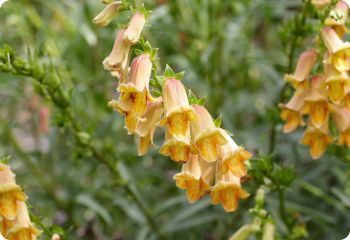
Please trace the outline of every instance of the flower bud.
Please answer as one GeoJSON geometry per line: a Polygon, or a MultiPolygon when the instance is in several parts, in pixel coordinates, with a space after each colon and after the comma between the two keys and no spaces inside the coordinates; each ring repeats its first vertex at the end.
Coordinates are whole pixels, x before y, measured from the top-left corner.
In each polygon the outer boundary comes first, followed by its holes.
{"type": "Polygon", "coordinates": [[[133,15],[125,32],[123,36],[123,40],[128,44],[132,45],[138,42],[139,39],[143,29],[146,22],[146,20],[144,14],[138,12],[133,15]]]}
{"type": "Polygon", "coordinates": [[[117,16],[118,12],[118,11],[123,4],[121,1],[115,1],[115,2],[108,4],[103,11],[96,16],[93,20],[93,23],[97,25],[99,27],[104,27],[106,26],[117,16]]]}
{"type": "Polygon", "coordinates": [[[320,10],[326,7],[331,4],[331,0],[311,0],[311,2],[316,8],[320,10]]]}
{"type": "Polygon", "coordinates": [[[345,26],[346,20],[347,19],[349,6],[343,1],[339,1],[334,9],[330,11],[329,15],[326,19],[325,21],[325,25],[328,26],[332,27],[336,32],[340,38],[342,38],[347,30],[345,26]]]}

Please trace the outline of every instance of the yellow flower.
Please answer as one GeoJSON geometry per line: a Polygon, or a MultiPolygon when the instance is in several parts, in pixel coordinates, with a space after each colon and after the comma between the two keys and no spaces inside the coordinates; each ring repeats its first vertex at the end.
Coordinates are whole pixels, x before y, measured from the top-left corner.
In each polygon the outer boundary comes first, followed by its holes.
{"type": "Polygon", "coordinates": [[[328,145],[333,141],[329,135],[328,126],[328,118],[324,125],[319,128],[313,126],[310,121],[301,141],[301,144],[308,145],[310,148],[310,154],[313,159],[316,159],[322,156],[326,150],[328,145]]]}
{"type": "Polygon", "coordinates": [[[327,60],[326,62],[331,63],[339,72],[348,71],[350,67],[349,61],[350,51],[350,43],[348,42],[343,42],[339,37],[335,31],[330,27],[324,27],[322,31],[322,37],[323,41],[327,48],[330,54],[330,56],[327,60]]]}
{"type": "Polygon", "coordinates": [[[301,111],[304,105],[304,101],[307,95],[308,95],[308,91],[307,90],[299,89],[301,90],[297,90],[287,104],[279,104],[279,106],[282,110],[280,115],[282,119],[286,122],[284,126],[283,131],[285,133],[289,133],[293,131],[299,126],[305,125],[302,117],[302,113],[301,111]]]}
{"type": "Polygon", "coordinates": [[[316,62],[317,58],[317,53],[314,49],[303,52],[302,54],[301,54],[298,60],[297,66],[295,70],[294,74],[286,74],[284,78],[286,82],[290,82],[295,89],[300,88],[306,88],[307,86],[307,79],[310,72],[314,66],[316,62]]]}
{"type": "Polygon", "coordinates": [[[190,122],[198,120],[198,118],[194,111],[189,104],[185,89],[180,80],[176,80],[175,78],[167,78],[163,86],[163,98],[165,110],[166,114],[160,122],[160,126],[165,126],[166,124],[171,135],[179,139],[183,139],[187,137],[190,122]]]}
{"type": "Polygon", "coordinates": [[[338,103],[343,99],[345,92],[345,90],[346,86],[350,85],[350,78],[348,73],[346,72],[338,72],[333,66],[329,64],[325,64],[324,68],[326,77],[326,84],[329,95],[330,98],[333,102],[338,103]]]}
{"type": "Polygon", "coordinates": [[[345,26],[346,21],[348,13],[349,6],[343,1],[339,1],[336,5],[336,7],[330,11],[329,15],[326,19],[325,21],[325,25],[328,26],[332,27],[334,29],[338,35],[338,36],[342,38],[347,30],[345,26]]]}
{"type": "Polygon", "coordinates": [[[339,136],[338,143],[344,145],[346,145],[349,149],[350,147],[350,112],[346,108],[334,107],[335,111],[334,112],[333,118],[335,122],[336,126],[339,131],[339,136]]]}
{"type": "Polygon", "coordinates": [[[123,36],[123,40],[127,43],[132,45],[138,42],[139,39],[146,21],[144,14],[138,12],[133,15],[125,32],[123,36]]]}
{"type": "Polygon", "coordinates": [[[183,190],[187,190],[187,197],[189,202],[192,203],[197,201],[203,196],[210,191],[210,185],[204,180],[203,180],[201,176],[202,172],[200,162],[204,160],[199,159],[198,155],[191,154],[187,162],[183,164],[181,173],[179,173],[174,176],[174,180],[176,181],[176,186],[183,190]]]}
{"type": "Polygon", "coordinates": [[[13,223],[13,225],[7,233],[7,239],[10,240],[35,240],[36,238],[40,233],[40,232],[31,222],[28,213],[27,207],[25,203],[23,202],[17,201],[17,216],[13,223]]]}
{"type": "Polygon", "coordinates": [[[225,138],[227,142],[224,146],[220,146],[220,157],[222,162],[221,165],[222,169],[221,169],[223,174],[226,174],[229,170],[234,176],[238,177],[242,177],[246,175],[247,174],[247,170],[245,165],[245,161],[251,158],[252,154],[244,149],[243,147],[239,147],[229,135],[224,131],[222,131],[225,138]]]}
{"type": "Polygon", "coordinates": [[[107,5],[104,10],[93,19],[93,23],[100,27],[104,27],[108,25],[118,13],[118,9],[124,4],[120,1],[116,1],[112,3],[107,5]]]}
{"type": "Polygon", "coordinates": [[[109,71],[111,71],[112,75],[118,77],[122,83],[125,79],[126,74],[128,65],[129,55],[131,45],[123,41],[123,37],[125,30],[126,29],[121,29],[118,33],[112,50],[109,56],[104,59],[103,64],[105,69],[109,71]]]}
{"type": "Polygon", "coordinates": [[[0,215],[8,220],[12,220],[16,217],[17,211],[17,206],[16,202],[19,201],[24,201],[28,198],[27,197],[22,191],[20,187],[15,182],[14,174],[12,172],[8,166],[0,163],[0,215]]]}
{"type": "Polygon", "coordinates": [[[157,125],[161,118],[164,112],[163,105],[162,97],[158,97],[154,102],[148,102],[147,105],[147,109],[145,114],[142,118],[142,120],[139,120],[137,124],[136,132],[140,137],[138,148],[138,152],[140,156],[145,154],[148,150],[151,144],[153,145],[153,138],[157,125]]]}
{"type": "Polygon", "coordinates": [[[238,205],[238,202],[241,197],[243,199],[248,197],[250,193],[248,193],[241,188],[240,179],[240,178],[235,176],[230,172],[225,173],[227,174],[222,174],[218,179],[217,183],[212,187],[211,194],[211,200],[212,204],[217,204],[222,203],[224,208],[226,212],[231,212],[235,211],[238,205]]]}
{"type": "Polygon", "coordinates": [[[350,112],[350,85],[346,85],[344,91],[345,91],[344,96],[340,104],[341,106],[346,107],[350,112]]]}
{"type": "Polygon", "coordinates": [[[315,127],[320,127],[325,124],[328,120],[329,110],[329,106],[327,93],[325,89],[324,88],[324,77],[320,75],[316,75],[318,76],[314,76],[311,80],[311,86],[310,91],[308,95],[305,99],[304,102],[304,106],[302,112],[309,115],[312,123],[315,127]]]}
{"type": "Polygon", "coordinates": [[[170,157],[173,161],[180,162],[186,162],[189,158],[191,153],[195,153],[195,151],[190,141],[190,137],[189,128],[185,137],[184,137],[180,139],[172,136],[170,133],[169,129],[166,130],[165,138],[165,142],[161,148],[160,149],[160,154],[164,155],[165,156],[170,156],[170,157]]]}
{"type": "Polygon", "coordinates": [[[216,161],[218,157],[219,151],[218,146],[223,145],[227,143],[227,141],[223,135],[223,131],[219,128],[216,127],[209,112],[202,106],[197,105],[193,105],[193,108],[198,117],[198,121],[191,122],[191,128],[192,136],[195,145],[201,157],[205,160],[210,162],[212,161],[216,161]]]}

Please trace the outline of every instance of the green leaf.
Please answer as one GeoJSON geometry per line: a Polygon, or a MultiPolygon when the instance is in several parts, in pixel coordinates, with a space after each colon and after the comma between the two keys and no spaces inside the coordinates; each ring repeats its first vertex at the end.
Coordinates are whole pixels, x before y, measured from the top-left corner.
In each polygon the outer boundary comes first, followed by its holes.
{"type": "Polygon", "coordinates": [[[199,105],[204,106],[206,101],[206,97],[207,96],[203,97],[197,100],[196,104],[199,105]]]}
{"type": "Polygon", "coordinates": [[[189,103],[192,104],[197,104],[198,99],[197,98],[194,93],[193,93],[191,89],[188,89],[188,93],[187,96],[188,94],[189,103]]]}
{"type": "Polygon", "coordinates": [[[221,114],[219,117],[214,120],[214,123],[217,128],[221,128],[222,120],[223,115],[221,114]]]}
{"type": "Polygon", "coordinates": [[[0,158],[0,163],[3,164],[7,164],[5,165],[9,164],[11,157],[10,155],[5,157],[0,158]]]}
{"type": "Polygon", "coordinates": [[[181,71],[183,72],[180,72],[175,75],[175,79],[180,80],[182,80],[184,76],[185,72],[186,71],[181,71]]]}
{"type": "Polygon", "coordinates": [[[167,64],[165,69],[164,76],[167,78],[176,76],[175,75],[175,74],[172,68],[168,65],[167,64]]]}

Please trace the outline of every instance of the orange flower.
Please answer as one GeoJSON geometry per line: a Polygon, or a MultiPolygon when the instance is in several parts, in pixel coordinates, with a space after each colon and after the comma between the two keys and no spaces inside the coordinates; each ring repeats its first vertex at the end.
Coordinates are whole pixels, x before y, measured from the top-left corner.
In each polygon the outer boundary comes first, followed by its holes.
{"type": "Polygon", "coordinates": [[[191,126],[192,138],[194,139],[194,143],[199,152],[200,156],[205,160],[210,162],[212,161],[216,161],[219,153],[218,146],[223,145],[227,143],[227,141],[224,136],[221,129],[216,127],[209,112],[202,106],[197,105],[193,105],[193,108],[198,117],[198,121],[191,122],[191,126]]]}
{"type": "Polygon", "coordinates": [[[1,216],[8,220],[12,220],[16,217],[17,213],[17,206],[16,202],[19,201],[24,201],[28,198],[27,197],[22,191],[20,187],[15,182],[14,174],[12,172],[8,166],[3,164],[0,164],[0,212],[1,216]]]}
{"type": "Polygon", "coordinates": [[[328,26],[333,27],[333,29],[337,32],[338,36],[342,38],[347,30],[345,26],[346,21],[348,13],[349,6],[343,1],[339,1],[336,5],[335,9],[331,10],[328,17],[327,17],[325,21],[325,25],[328,26]]]}
{"type": "Polygon", "coordinates": [[[140,156],[145,154],[148,150],[151,144],[153,145],[153,138],[155,130],[156,130],[157,124],[160,120],[162,116],[164,111],[163,106],[163,102],[161,97],[160,97],[153,102],[148,102],[147,105],[147,109],[145,114],[142,118],[142,120],[138,121],[137,125],[136,132],[140,137],[138,152],[140,156]]]}
{"type": "Polygon", "coordinates": [[[244,162],[252,157],[252,154],[244,149],[243,147],[239,147],[229,135],[224,131],[222,131],[225,138],[227,142],[224,146],[220,146],[220,156],[222,163],[222,173],[225,174],[229,171],[230,172],[235,176],[238,177],[242,177],[246,175],[247,174],[247,170],[244,162]]]}
{"type": "Polygon", "coordinates": [[[211,194],[211,200],[212,204],[217,204],[222,203],[224,208],[226,212],[231,212],[235,211],[238,205],[238,202],[241,197],[243,199],[248,197],[250,193],[248,193],[241,188],[240,179],[240,178],[235,176],[230,172],[225,173],[227,174],[221,174],[223,175],[219,176],[218,180],[214,187],[212,187],[211,194]]]}
{"type": "Polygon", "coordinates": [[[289,101],[287,104],[279,104],[279,106],[282,110],[280,115],[281,117],[286,123],[284,126],[283,131],[285,133],[289,133],[293,131],[299,126],[305,125],[302,117],[302,113],[301,111],[304,105],[304,101],[307,95],[308,95],[308,91],[302,90],[300,90],[295,92],[293,96],[289,101]]]}
{"type": "Polygon", "coordinates": [[[311,122],[308,123],[308,127],[304,133],[303,137],[301,141],[301,144],[308,145],[310,146],[310,154],[313,159],[316,159],[322,156],[326,150],[328,145],[333,141],[329,135],[328,126],[328,118],[327,120],[324,124],[324,125],[319,128],[316,127],[311,124],[311,122]]]}
{"type": "Polygon", "coordinates": [[[162,120],[160,121],[160,125],[163,126],[167,125],[170,134],[178,139],[182,139],[187,137],[190,122],[196,121],[198,118],[194,111],[190,106],[188,100],[185,89],[180,80],[176,80],[175,78],[167,78],[163,86],[163,98],[166,114],[162,120]]]}
{"type": "Polygon", "coordinates": [[[183,190],[187,190],[187,197],[189,202],[192,203],[197,201],[203,196],[210,191],[210,186],[203,180],[201,176],[202,172],[200,162],[201,161],[197,155],[190,154],[190,156],[187,162],[183,164],[181,173],[175,174],[174,178],[176,182],[176,186],[183,190]]]}
{"type": "Polygon", "coordinates": [[[318,76],[314,76],[311,80],[311,86],[309,94],[305,99],[304,102],[304,106],[302,112],[309,115],[312,123],[315,127],[320,127],[325,124],[328,120],[329,110],[329,106],[327,94],[326,90],[324,88],[324,77],[320,75],[316,75],[318,76]]]}
{"type": "Polygon", "coordinates": [[[350,52],[350,43],[348,42],[343,42],[339,37],[335,31],[330,27],[324,27],[322,31],[322,38],[330,54],[330,56],[327,60],[326,62],[331,63],[339,72],[348,71],[350,68],[349,60],[350,52]]]}
{"type": "Polygon", "coordinates": [[[350,85],[350,78],[348,73],[346,72],[338,72],[333,66],[329,64],[325,64],[324,67],[326,78],[326,84],[330,98],[333,102],[338,103],[343,99],[345,92],[345,90],[346,86],[350,85]]]}
{"type": "Polygon", "coordinates": [[[125,32],[123,36],[123,40],[128,44],[132,45],[138,42],[139,39],[146,21],[144,14],[138,12],[133,15],[125,32]]]}
{"type": "Polygon", "coordinates": [[[104,27],[108,25],[118,13],[118,11],[123,4],[121,1],[116,1],[112,3],[107,5],[104,10],[100,13],[93,19],[93,23],[94,23],[99,27],[104,27]]]}
{"type": "Polygon", "coordinates": [[[284,78],[286,82],[290,82],[295,89],[299,88],[300,87],[304,88],[307,87],[307,80],[308,76],[315,64],[317,59],[317,54],[316,50],[312,49],[304,52],[300,55],[294,74],[286,74],[284,78]]]}
{"type": "Polygon", "coordinates": [[[334,119],[336,126],[339,131],[339,136],[338,143],[344,145],[346,145],[349,149],[350,147],[350,111],[345,108],[335,107],[334,115],[334,119]]]}

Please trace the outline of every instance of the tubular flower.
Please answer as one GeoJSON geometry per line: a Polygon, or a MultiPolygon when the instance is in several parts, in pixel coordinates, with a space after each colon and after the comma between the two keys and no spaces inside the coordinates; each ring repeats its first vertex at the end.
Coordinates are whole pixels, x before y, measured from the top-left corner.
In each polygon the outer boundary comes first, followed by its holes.
{"type": "Polygon", "coordinates": [[[289,133],[293,131],[299,126],[301,126],[305,124],[302,117],[302,114],[301,109],[302,111],[304,105],[304,101],[308,94],[308,91],[302,90],[298,91],[296,91],[293,96],[289,101],[287,104],[279,104],[279,106],[282,110],[280,116],[286,123],[285,124],[283,130],[284,133],[289,133]]]}
{"type": "Polygon", "coordinates": [[[326,19],[325,21],[325,25],[328,26],[333,27],[333,28],[336,32],[338,35],[338,36],[342,38],[344,34],[347,30],[345,26],[346,21],[348,13],[349,6],[343,1],[339,1],[336,5],[335,9],[331,10],[330,14],[329,15],[326,19]]]}
{"type": "Polygon", "coordinates": [[[330,98],[332,102],[339,103],[343,98],[345,94],[345,92],[346,86],[350,85],[350,78],[348,73],[346,72],[338,72],[333,66],[329,64],[325,64],[324,68],[326,77],[326,84],[329,95],[330,98]]]}
{"type": "Polygon", "coordinates": [[[327,146],[333,141],[329,135],[328,126],[328,118],[327,121],[324,125],[319,128],[313,126],[311,122],[308,123],[308,127],[304,133],[303,137],[301,141],[302,144],[310,146],[310,154],[313,159],[316,159],[322,156],[326,150],[327,146]]]}
{"type": "Polygon", "coordinates": [[[148,102],[147,105],[147,109],[145,114],[142,118],[143,120],[138,121],[137,125],[136,132],[140,137],[138,148],[138,152],[140,156],[145,154],[148,150],[151,144],[153,145],[153,138],[155,130],[156,130],[157,124],[160,120],[162,116],[164,111],[163,106],[163,102],[161,97],[160,97],[153,102],[148,102]]]}
{"type": "Polygon", "coordinates": [[[224,208],[226,212],[231,212],[235,211],[238,205],[238,201],[241,197],[243,199],[248,197],[250,193],[248,193],[241,188],[240,179],[240,178],[235,176],[230,172],[225,173],[227,174],[222,174],[218,179],[217,183],[212,187],[211,194],[211,200],[212,204],[217,204],[222,203],[224,208]]]}
{"type": "Polygon", "coordinates": [[[160,149],[160,153],[165,156],[170,156],[170,157],[173,161],[180,162],[186,162],[189,158],[191,153],[195,153],[195,151],[190,141],[190,137],[189,128],[186,137],[180,139],[172,136],[170,133],[169,129],[166,130],[165,138],[165,142],[161,148],[160,149]]]}
{"type": "Polygon", "coordinates": [[[316,127],[320,127],[325,124],[328,120],[329,110],[329,106],[327,94],[326,90],[324,88],[324,77],[320,75],[317,75],[312,78],[311,82],[311,86],[309,94],[305,99],[304,102],[303,113],[310,115],[310,117],[312,124],[316,127]]]}
{"type": "Polygon", "coordinates": [[[242,177],[246,175],[247,174],[247,170],[245,165],[245,161],[251,158],[252,154],[244,149],[243,147],[239,147],[229,135],[224,131],[222,131],[225,138],[227,142],[224,146],[220,146],[221,169],[221,170],[224,175],[228,172],[232,173],[234,176],[238,177],[242,177]]]}
{"type": "Polygon", "coordinates": [[[311,2],[316,8],[320,10],[326,7],[331,4],[331,0],[311,0],[311,2]]]}
{"type": "Polygon", "coordinates": [[[112,50],[110,54],[103,62],[104,68],[112,73],[112,75],[117,77],[123,82],[125,78],[125,73],[127,70],[130,49],[131,45],[123,41],[123,36],[125,32],[125,29],[121,29],[118,33],[112,50]]]}
{"type": "Polygon", "coordinates": [[[146,22],[146,20],[144,14],[138,12],[133,15],[125,32],[123,36],[123,40],[128,44],[132,45],[138,42],[139,39],[143,29],[146,22]]]}
{"type": "Polygon", "coordinates": [[[211,162],[217,160],[219,152],[218,146],[226,144],[228,142],[225,138],[221,129],[216,127],[210,114],[203,106],[193,105],[193,108],[198,117],[198,121],[191,122],[191,127],[192,137],[195,145],[201,157],[205,160],[211,162]]]}
{"type": "Polygon", "coordinates": [[[286,82],[290,82],[295,89],[299,88],[300,87],[304,88],[307,87],[307,79],[310,72],[314,66],[316,62],[317,58],[317,53],[314,49],[303,52],[302,54],[301,54],[298,60],[297,66],[295,70],[294,74],[286,74],[284,78],[286,82]]]}
{"type": "Polygon", "coordinates": [[[349,149],[350,147],[350,111],[345,108],[335,107],[334,115],[334,119],[336,126],[339,131],[339,136],[338,143],[344,145],[346,145],[349,149]]]}
{"type": "Polygon", "coordinates": [[[13,225],[7,233],[7,239],[10,240],[35,240],[40,233],[40,232],[31,222],[28,213],[27,207],[25,203],[23,202],[17,201],[17,216],[13,223],[13,225]]]}
{"type": "Polygon", "coordinates": [[[17,213],[17,201],[24,201],[28,198],[27,197],[22,191],[20,187],[15,182],[14,174],[12,172],[8,166],[3,164],[0,164],[0,213],[2,217],[8,220],[12,220],[16,217],[17,213]]]}
{"type": "Polygon", "coordinates": [[[118,11],[123,5],[124,4],[120,1],[116,1],[112,3],[107,5],[104,10],[93,19],[93,23],[97,25],[99,27],[104,27],[108,25],[118,13],[118,11]]]}
{"type": "Polygon", "coordinates": [[[160,125],[163,126],[167,125],[170,134],[176,138],[182,139],[187,137],[190,122],[198,121],[198,118],[194,111],[190,106],[188,100],[185,89],[180,80],[176,80],[175,78],[168,78],[165,82],[163,86],[163,98],[165,110],[166,114],[160,122],[160,125]]]}
{"type": "Polygon", "coordinates": [[[340,104],[341,106],[346,107],[350,112],[350,85],[348,85],[345,87],[345,91],[344,96],[340,104]]]}
{"type": "Polygon", "coordinates": [[[201,174],[202,174],[201,170],[200,161],[201,161],[197,155],[190,154],[190,156],[187,162],[183,164],[181,173],[179,173],[174,176],[174,180],[176,181],[176,186],[183,190],[187,190],[187,196],[189,203],[193,203],[199,200],[203,196],[210,191],[210,186],[202,179],[201,174]]]}
{"type": "Polygon", "coordinates": [[[327,60],[327,62],[332,64],[339,72],[348,71],[350,68],[349,59],[348,59],[350,55],[350,43],[348,42],[343,42],[339,37],[335,31],[330,27],[324,27],[322,31],[322,37],[323,41],[327,48],[330,54],[330,56],[327,60]]]}

